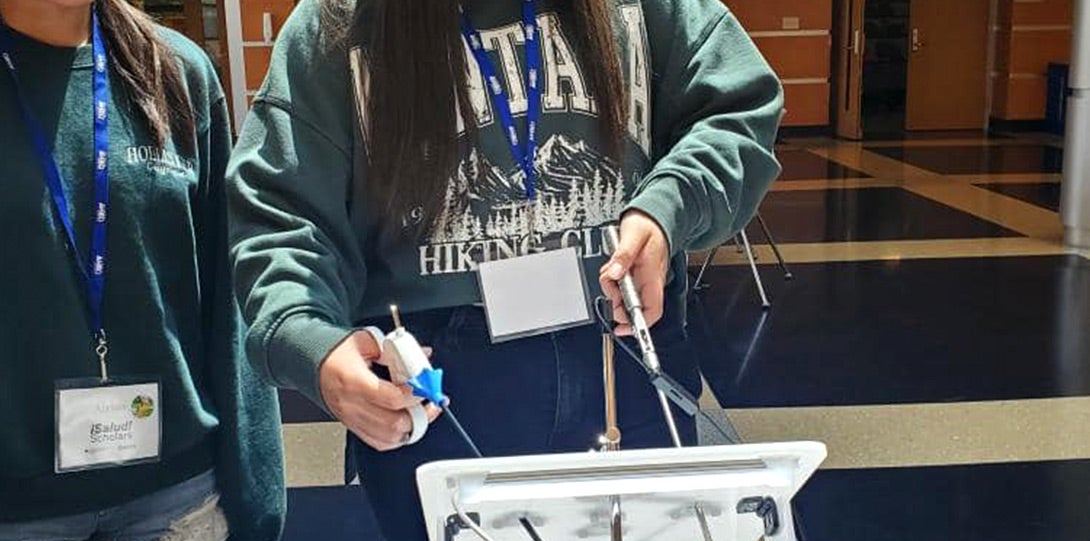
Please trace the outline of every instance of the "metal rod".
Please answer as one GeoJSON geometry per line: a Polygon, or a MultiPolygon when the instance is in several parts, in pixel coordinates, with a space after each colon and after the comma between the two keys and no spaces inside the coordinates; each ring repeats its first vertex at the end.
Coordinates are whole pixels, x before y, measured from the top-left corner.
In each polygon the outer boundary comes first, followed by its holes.
{"type": "Polygon", "coordinates": [[[693,290],[700,290],[709,287],[703,283],[703,279],[707,270],[721,247],[721,245],[712,249],[707,255],[694,282],[693,290]]]}
{"type": "Polygon", "coordinates": [[[683,447],[675,420],[667,397],[664,391],[658,389],[657,393],[672,441],[675,447],[679,448],[683,447]]]}
{"type": "Polygon", "coordinates": [[[758,290],[762,303],[762,307],[766,309],[772,306],[768,299],[755,261],[753,251],[746,232],[744,230],[740,232],[740,236],[744,244],[745,251],[756,282],[758,290]]]}
{"type": "Polygon", "coordinates": [[[543,541],[536,529],[531,522],[527,517],[520,517],[519,522],[532,541],[543,541]]]}
{"type": "MultiPolygon", "coordinates": [[[[615,350],[613,333],[607,329],[602,338],[604,395],[605,399],[606,434],[601,437],[604,451],[619,451],[621,435],[617,423],[614,362],[615,350]]],[[[657,389],[657,394],[673,445],[679,449],[683,447],[678,428],[666,393],[661,389],[657,389]]],[[[623,541],[621,503],[620,496],[611,496],[611,519],[610,523],[611,541],[623,541]]],[[[703,532],[705,541],[712,541],[707,526],[707,519],[700,504],[695,504],[694,509],[703,532]]],[[[646,358],[642,360],[653,373],[661,369],[657,362],[646,358]]],[[[644,356],[648,356],[648,349],[653,355],[653,348],[644,348],[644,356]]],[[[637,318],[641,315],[637,310],[633,317],[637,318]]],[[[629,351],[635,359],[640,360],[633,352],[629,351]]],[[[638,326],[634,320],[634,326],[638,326]]]]}
{"type": "MultiPolygon", "coordinates": [[[[683,447],[675,420],[667,398],[664,391],[659,390],[657,394],[664,413],[665,418],[674,446],[679,449],[683,447]]],[[[706,515],[699,503],[693,505],[695,513],[704,535],[705,541],[713,541],[707,528],[707,520],[706,515]]]]}
{"type": "Polygon", "coordinates": [[[620,498],[619,496],[611,496],[611,522],[610,526],[611,530],[611,541],[623,541],[623,531],[622,514],[620,498]]]}
{"type": "MultiPolygon", "coordinates": [[[[604,451],[613,452],[620,450],[621,433],[618,425],[617,414],[615,366],[615,349],[612,332],[605,332],[602,337],[603,378],[605,405],[605,433],[602,438],[602,446],[604,451]]],[[[623,525],[620,496],[615,495],[610,498],[611,504],[610,537],[611,541],[623,541],[623,525]]]]}
{"type": "Polygon", "coordinates": [[[448,402],[444,409],[447,419],[451,422],[454,428],[470,449],[476,458],[483,458],[483,455],[473,440],[466,431],[451,409],[448,402]]]}
{"type": "Polygon", "coordinates": [[[403,327],[399,309],[397,305],[390,305],[390,311],[396,328],[399,329],[403,327]]]}
{"type": "Polygon", "coordinates": [[[759,213],[755,216],[763,233],[775,255],[786,280],[790,280],[793,278],[793,274],[787,266],[784,258],[766,223],[763,219],[762,215],[759,213]]]}
{"type": "Polygon", "coordinates": [[[704,541],[713,541],[713,539],[709,525],[703,507],[700,503],[696,503],[694,507],[701,529],[704,541]]]}
{"type": "Polygon", "coordinates": [[[615,352],[612,334],[602,334],[603,368],[603,374],[605,405],[605,431],[603,444],[606,451],[616,451],[620,449],[621,432],[618,425],[617,414],[615,369],[615,352]]]}

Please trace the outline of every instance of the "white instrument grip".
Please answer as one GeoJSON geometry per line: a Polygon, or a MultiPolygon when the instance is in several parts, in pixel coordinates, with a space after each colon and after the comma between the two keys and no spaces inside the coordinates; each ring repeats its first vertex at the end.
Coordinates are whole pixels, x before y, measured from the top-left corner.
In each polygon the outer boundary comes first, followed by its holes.
{"type": "Polygon", "coordinates": [[[428,430],[429,422],[426,412],[422,404],[416,404],[408,409],[412,422],[412,431],[406,445],[412,445],[420,441],[424,436],[428,430]]]}
{"type": "MultiPolygon", "coordinates": [[[[394,383],[403,384],[431,366],[427,356],[413,335],[403,328],[400,328],[382,338],[381,344],[384,361],[388,366],[394,383]]],[[[424,406],[420,404],[415,404],[407,410],[410,415],[412,424],[412,430],[405,445],[412,445],[420,441],[426,435],[429,425],[429,421],[424,406]]],[[[378,339],[376,332],[368,329],[378,339]]]]}

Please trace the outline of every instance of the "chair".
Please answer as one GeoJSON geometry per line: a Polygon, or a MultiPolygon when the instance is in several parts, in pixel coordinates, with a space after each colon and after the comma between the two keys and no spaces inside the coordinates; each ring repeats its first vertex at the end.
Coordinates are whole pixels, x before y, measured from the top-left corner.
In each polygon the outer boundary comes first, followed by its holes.
{"type": "MultiPolygon", "coordinates": [[[[732,241],[738,246],[740,252],[745,252],[755,280],[763,309],[767,310],[771,308],[771,303],[768,297],[756,263],[757,258],[744,227],[732,241]]],[[[785,281],[793,279],[793,275],[789,269],[766,223],[758,211],[755,219],[776,256],[778,265],[783,272],[785,281]]],[[[693,292],[705,289],[711,286],[703,281],[706,272],[723,244],[714,248],[708,253],[694,282],[693,292]]]]}

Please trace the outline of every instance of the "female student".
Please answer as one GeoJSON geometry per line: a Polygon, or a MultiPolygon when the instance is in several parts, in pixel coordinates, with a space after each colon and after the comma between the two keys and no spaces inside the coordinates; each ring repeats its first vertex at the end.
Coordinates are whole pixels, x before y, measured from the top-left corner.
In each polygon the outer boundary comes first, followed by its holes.
{"type": "Polygon", "coordinates": [[[4,195],[0,199],[0,282],[4,299],[0,314],[0,340],[4,345],[0,371],[0,541],[205,539],[273,540],[279,536],[284,508],[279,423],[275,396],[241,360],[240,320],[230,287],[223,174],[231,142],[224,97],[211,64],[201,49],[181,36],[158,26],[122,0],[0,0],[0,150],[4,195]]]}
{"type": "MultiPolygon", "coordinates": [[[[349,476],[359,472],[389,541],[425,539],[413,472],[422,462],[471,455],[450,424],[438,421],[420,443],[412,444],[414,399],[383,377],[377,335],[367,325],[391,329],[388,305],[399,304],[409,330],[434,349],[434,363],[446,369],[446,390],[464,424],[486,456],[587,450],[603,428],[599,330],[587,325],[495,343],[496,313],[483,301],[478,266],[573,248],[612,299],[621,332],[630,332],[613,282],[630,269],[642,295],[665,369],[694,392],[699,390],[698,367],[685,333],[686,250],[713,246],[745,226],[779,169],[772,148],[783,104],[779,83],[735,18],[716,0],[363,0],[353,5],[303,0],[285,26],[274,50],[270,72],[257,96],[228,169],[235,285],[250,326],[246,348],[251,361],[273,383],[301,391],[349,428],[349,476]],[[620,221],[622,246],[611,258],[602,254],[602,227],[620,221]]],[[[655,395],[635,362],[618,365],[623,448],[670,445],[655,395]]],[[[507,296],[543,286],[515,275],[516,288],[497,292],[507,296]]],[[[679,420],[684,441],[695,441],[694,422],[679,420]]]]}

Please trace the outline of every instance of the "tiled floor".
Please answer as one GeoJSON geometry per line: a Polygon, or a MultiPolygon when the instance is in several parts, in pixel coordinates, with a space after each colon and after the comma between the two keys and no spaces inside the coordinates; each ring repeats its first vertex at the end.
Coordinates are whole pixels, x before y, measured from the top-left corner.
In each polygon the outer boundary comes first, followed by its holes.
{"type": "Polygon", "coordinates": [[[1057,183],[1001,183],[999,184],[980,184],[983,188],[1027,202],[1055,212],[1059,212],[1061,201],[1061,185],[1057,183]]]}
{"type": "Polygon", "coordinates": [[[833,179],[846,178],[866,178],[868,175],[820,157],[812,153],[800,149],[798,150],[784,150],[778,153],[778,157],[783,168],[783,172],[780,178],[781,181],[805,180],[819,178],[833,179]]]}
{"type": "MultiPolygon", "coordinates": [[[[1017,237],[1019,233],[899,188],[881,187],[875,188],[782,191],[769,194],[761,208],[762,215],[774,230],[773,234],[777,241],[787,243],[811,243],[1000,237],[1017,237]]],[[[758,227],[751,227],[749,232],[757,238],[758,227]]]]}
{"type": "Polygon", "coordinates": [[[1039,145],[968,145],[956,146],[913,147],[908,146],[877,148],[871,150],[884,156],[899,160],[914,166],[930,170],[942,174],[968,174],[977,173],[988,174],[1045,172],[1050,173],[1059,173],[1062,169],[1062,150],[1051,146],[1039,145]]]}
{"type": "Polygon", "coordinates": [[[797,502],[806,541],[942,540],[959,541],[1015,541],[1059,539],[1086,539],[1090,530],[1090,514],[1085,512],[1085,503],[1090,497],[1090,461],[1079,460],[1062,462],[1037,462],[968,466],[820,471],[798,497],[797,502]]]}
{"type": "Polygon", "coordinates": [[[740,266],[709,269],[706,280],[713,285],[691,302],[691,332],[702,343],[704,375],[722,405],[733,407],[824,406],[1023,399],[1090,395],[1090,363],[1078,363],[1078,359],[1090,360],[1090,301],[1090,261],[1077,256],[1047,256],[1043,257],[973,258],[793,264],[794,279],[786,283],[772,267],[763,273],[775,306],[763,321],[750,269],[740,266]]]}
{"type": "MultiPolygon", "coordinates": [[[[786,170],[761,209],[796,277],[786,282],[758,228],[749,228],[773,308],[761,311],[752,273],[734,247],[719,250],[705,280],[712,286],[690,300],[691,333],[706,354],[702,361],[708,390],[701,402],[712,415],[728,418],[746,442],[821,440],[829,446],[829,459],[796,500],[803,541],[1025,541],[1090,538],[1090,387],[1090,259],[1064,252],[1058,215],[1062,151],[1047,136],[983,137],[963,132],[856,143],[819,139],[787,140],[779,152],[786,170]]],[[[343,430],[296,393],[282,394],[291,506],[286,540],[379,539],[360,488],[340,488],[343,430]]]]}

